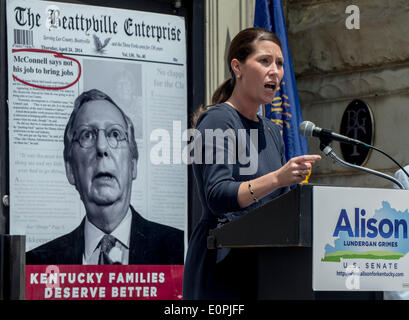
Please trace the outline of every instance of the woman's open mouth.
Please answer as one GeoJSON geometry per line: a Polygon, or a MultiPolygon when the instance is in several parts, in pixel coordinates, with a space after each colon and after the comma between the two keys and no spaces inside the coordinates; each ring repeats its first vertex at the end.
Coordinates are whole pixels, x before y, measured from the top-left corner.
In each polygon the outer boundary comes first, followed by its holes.
{"type": "Polygon", "coordinates": [[[264,86],[264,87],[273,91],[275,91],[277,87],[277,84],[276,84],[272,82],[268,82],[270,83],[266,83],[264,86]]]}

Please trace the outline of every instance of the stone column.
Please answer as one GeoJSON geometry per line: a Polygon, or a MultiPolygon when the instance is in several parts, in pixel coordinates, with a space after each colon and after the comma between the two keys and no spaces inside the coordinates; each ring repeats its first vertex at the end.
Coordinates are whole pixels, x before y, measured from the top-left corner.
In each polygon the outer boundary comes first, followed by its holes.
{"type": "Polygon", "coordinates": [[[254,20],[254,16],[255,0],[206,0],[206,16],[205,20],[206,40],[206,105],[210,102],[211,96],[216,88],[220,84],[226,79],[230,77],[226,60],[228,48],[232,38],[242,29],[253,26],[254,20]]]}

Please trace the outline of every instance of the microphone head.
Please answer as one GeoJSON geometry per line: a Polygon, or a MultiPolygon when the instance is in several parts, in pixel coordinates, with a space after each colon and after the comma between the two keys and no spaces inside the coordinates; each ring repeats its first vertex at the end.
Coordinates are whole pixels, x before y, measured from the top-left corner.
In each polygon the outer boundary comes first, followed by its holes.
{"type": "Polygon", "coordinates": [[[301,135],[305,137],[309,137],[313,136],[313,131],[316,126],[315,125],[315,124],[309,121],[303,121],[299,126],[299,131],[301,135]]]}

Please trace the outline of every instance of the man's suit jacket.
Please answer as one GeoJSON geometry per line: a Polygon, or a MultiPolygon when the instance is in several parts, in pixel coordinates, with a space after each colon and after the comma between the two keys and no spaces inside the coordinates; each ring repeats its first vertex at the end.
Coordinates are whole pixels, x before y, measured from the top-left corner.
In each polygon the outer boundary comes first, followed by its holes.
{"type": "MultiPolygon", "coordinates": [[[[182,265],[184,258],[184,242],[183,231],[167,226],[146,220],[135,211],[131,205],[132,216],[129,255],[129,264],[157,264],[162,265],[167,264],[182,265]]],[[[84,237],[84,231],[85,217],[81,224],[74,231],[42,245],[26,253],[26,264],[31,265],[49,265],[53,264],[58,265],[82,264],[85,244],[84,237]]]]}

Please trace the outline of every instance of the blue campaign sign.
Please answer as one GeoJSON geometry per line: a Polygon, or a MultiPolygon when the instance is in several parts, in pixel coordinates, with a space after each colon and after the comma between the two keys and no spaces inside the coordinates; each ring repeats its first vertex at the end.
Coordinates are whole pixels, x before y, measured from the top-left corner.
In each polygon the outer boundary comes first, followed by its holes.
{"type": "Polygon", "coordinates": [[[314,186],[313,193],[313,283],[314,290],[347,290],[351,289],[365,291],[389,291],[409,289],[409,272],[407,272],[409,265],[409,245],[408,236],[409,214],[409,191],[388,189],[327,187],[314,186]],[[348,286],[348,280],[353,274],[360,286],[348,286]]]}

